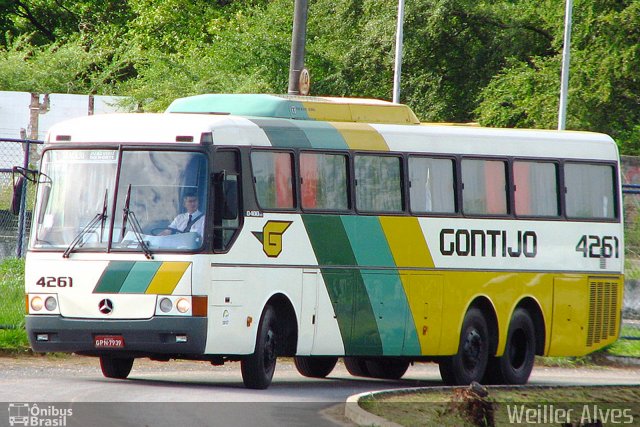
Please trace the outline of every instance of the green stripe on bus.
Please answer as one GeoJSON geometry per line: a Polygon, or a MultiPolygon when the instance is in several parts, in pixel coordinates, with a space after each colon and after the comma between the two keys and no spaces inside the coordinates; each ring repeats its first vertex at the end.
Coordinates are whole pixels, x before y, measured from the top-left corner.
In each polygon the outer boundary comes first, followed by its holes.
{"type": "Polygon", "coordinates": [[[251,118],[250,120],[262,129],[267,136],[273,147],[288,148],[311,148],[312,146],[306,135],[293,121],[281,119],[261,119],[251,118]]]}
{"type": "Polygon", "coordinates": [[[100,278],[96,287],[93,293],[118,293],[122,287],[129,273],[135,264],[137,262],[131,261],[114,261],[110,262],[100,278]]]}
{"type": "MultiPolygon", "coordinates": [[[[341,333],[346,355],[383,355],[382,344],[375,317],[363,279],[359,271],[353,269],[321,268],[324,282],[331,300],[341,333]]],[[[321,215],[303,215],[302,218],[316,256],[320,266],[356,266],[357,262],[347,235],[340,217],[321,215]]]]}
{"type": "Polygon", "coordinates": [[[313,148],[333,150],[344,150],[349,148],[341,133],[333,126],[328,123],[320,121],[315,122],[311,121],[308,121],[299,125],[301,130],[304,132],[313,148]]]}
{"type": "Polygon", "coordinates": [[[371,266],[382,267],[396,267],[394,260],[378,218],[374,216],[340,216],[356,260],[356,265],[363,267],[371,266]]]}
{"type": "Polygon", "coordinates": [[[150,261],[144,261],[140,262],[136,262],[126,278],[120,291],[120,293],[145,293],[146,290],[162,264],[162,262],[150,261]]]}
{"type": "MultiPolygon", "coordinates": [[[[397,271],[362,270],[361,274],[370,300],[380,334],[384,355],[421,354],[419,343],[407,297],[400,277],[397,271]]],[[[379,218],[371,217],[343,216],[342,220],[353,250],[358,265],[364,268],[369,267],[396,267],[395,262],[379,218]]]]}

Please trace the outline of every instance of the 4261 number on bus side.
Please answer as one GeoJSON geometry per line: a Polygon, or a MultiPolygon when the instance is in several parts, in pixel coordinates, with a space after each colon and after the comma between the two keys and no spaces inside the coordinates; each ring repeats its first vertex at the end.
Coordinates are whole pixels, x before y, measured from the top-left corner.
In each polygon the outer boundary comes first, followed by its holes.
{"type": "Polygon", "coordinates": [[[57,287],[62,288],[69,287],[69,288],[73,287],[73,278],[68,276],[56,277],[50,276],[48,277],[42,277],[36,282],[36,286],[40,286],[44,288],[53,288],[57,287]]]}
{"type": "Polygon", "coordinates": [[[578,242],[575,248],[576,252],[581,252],[585,258],[619,258],[619,241],[618,237],[614,236],[583,235],[578,242]]]}

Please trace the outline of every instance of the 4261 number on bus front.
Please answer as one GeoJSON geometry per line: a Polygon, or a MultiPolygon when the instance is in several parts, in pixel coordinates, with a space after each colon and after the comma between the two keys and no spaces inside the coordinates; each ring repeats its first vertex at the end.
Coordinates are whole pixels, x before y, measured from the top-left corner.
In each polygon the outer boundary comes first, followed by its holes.
{"type": "Polygon", "coordinates": [[[619,241],[618,237],[614,236],[583,235],[578,242],[575,249],[577,252],[581,252],[585,258],[619,258],[619,241]]]}
{"type": "Polygon", "coordinates": [[[46,288],[52,288],[57,287],[62,288],[69,287],[69,288],[73,287],[73,278],[68,276],[58,277],[48,276],[50,277],[42,277],[36,282],[36,286],[40,286],[46,288]]]}

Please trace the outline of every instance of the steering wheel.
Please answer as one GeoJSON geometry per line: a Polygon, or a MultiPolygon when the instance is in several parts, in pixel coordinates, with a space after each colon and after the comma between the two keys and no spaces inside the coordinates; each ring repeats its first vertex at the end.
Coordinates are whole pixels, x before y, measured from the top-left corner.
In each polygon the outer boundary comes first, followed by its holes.
{"type": "Polygon", "coordinates": [[[176,234],[179,232],[177,229],[169,227],[158,227],[160,228],[155,228],[151,230],[150,234],[154,236],[158,236],[163,232],[167,230],[169,230],[171,235],[176,234]]]}

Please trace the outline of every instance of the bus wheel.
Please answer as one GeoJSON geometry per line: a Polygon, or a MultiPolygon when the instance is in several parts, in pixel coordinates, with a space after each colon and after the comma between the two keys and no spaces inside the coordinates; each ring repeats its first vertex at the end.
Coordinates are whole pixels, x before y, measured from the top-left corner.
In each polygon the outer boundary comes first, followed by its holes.
{"type": "Polygon", "coordinates": [[[296,356],[294,359],[294,363],[299,373],[304,376],[314,378],[324,378],[332,372],[337,362],[338,358],[329,356],[296,356]]]}
{"type": "Polygon", "coordinates": [[[134,362],[134,358],[126,357],[100,356],[100,364],[103,375],[108,378],[122,379],[126,379],[130,373],[134,362]]]}
{"type": "Polygon", "coordinates": [[[274,309],[270,306],[266,306],[258,329],[254,354],[242,358],[241,365],[241,371],[244,384],[247,388],[256,389],[266,389],[270,384],[275,371],[277,352],[277,340],[276,317],[274,309]]]}
{"type": "Polygon", "coordinates": [[[385,358],[381,358],[369,359],[365,362],[369,375],[374,378],[394,380],[400,379],[406,372],[409,366],[410,362],[399,358],[393,358],[387,357],[385,358]]]}
{"type": "Polygon", "coordinates": [[[482,311],[477,308],[470,308],[466,314],[463,323],[461,332],[458,352],[456,355],[447,357],[441,360],[439,364],[441,376],[444,382],[449,385],[467,385],[474,381],[480,382],[484,376],[489,356],[489,340],[488,327],[482,311]]]}
{"type": "Polygon", "coordinates": [[[533,322],[527,311],[521,308],[517,308],[514,312],[511,319],[508,331],[506,346],[504,355],[500,357],[490,359],[488,364],[485,382],[496,384],[525,384],[528,380],[534,365],[535,353],[535,330],[533,322]]]}
{"type": "Polygon", "coordinates": [[[344,357],[344,363],[347,370],[352,376],[370,377],[370,374],[366,365],[366,359],[359,357],[344,357]]]}

